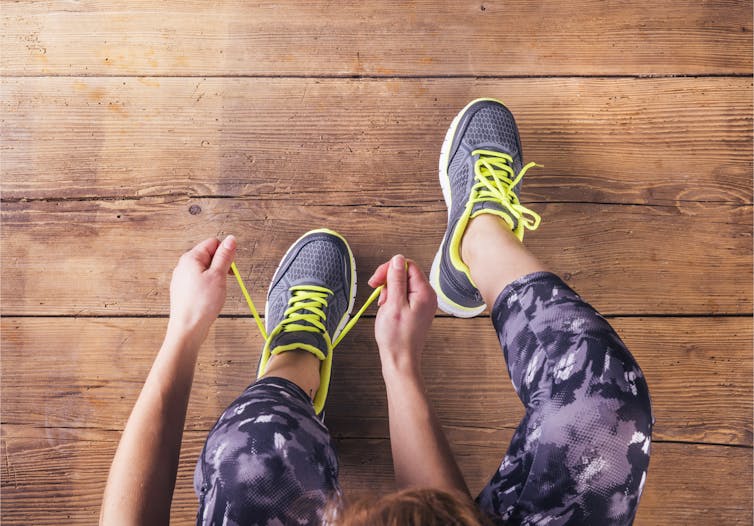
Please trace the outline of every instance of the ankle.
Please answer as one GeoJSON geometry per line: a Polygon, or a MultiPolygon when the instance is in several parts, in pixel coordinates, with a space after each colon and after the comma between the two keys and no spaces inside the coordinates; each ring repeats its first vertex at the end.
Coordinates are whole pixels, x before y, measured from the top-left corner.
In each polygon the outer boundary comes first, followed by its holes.
{"type": "Polygon", "coordinates": [[[478,216],[470,220],[466,227],[461,243],[460,251],[462,260],[470,269],[477,264],[481,262],[481,258],[489,251],[491,243],[499,243],[507,238],[515,239],[508,225],[502,219],[492,214],[486,213],[478,216]]]}
{"type": "Polygon", "coordinates": [[[298,385],[312,400],[320,387],[320,360],[310,352],[303,350],[291,350],[271,357],[269,361],[263,377],[276,377],[286,379],[298,385]]]}
{"type": "Polygon", "coordinates": [[[467,226],[461,244],[461,257],[470,270],[471,277],[486,303],[490,307],[507,284],[522,276],[546,269],[522,244],[503,220],[493,214],[482,214],[471,220],[467,226]]]}

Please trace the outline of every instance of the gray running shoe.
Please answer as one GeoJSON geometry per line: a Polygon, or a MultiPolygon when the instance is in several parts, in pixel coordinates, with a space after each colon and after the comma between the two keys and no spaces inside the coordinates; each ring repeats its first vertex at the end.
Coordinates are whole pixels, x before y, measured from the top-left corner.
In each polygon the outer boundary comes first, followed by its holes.
{"type": "Polygon", "coordinates": [[[518,197],[523,175],[534,163],[523,166],[522,151],[518,132],[512,113],[498,100],[485,98],[472,101],[454,119],[445,137],[439,163],[439,176],[448,212],[448,220],[446,232],[432,265],[430,281],[437,294],[439,307],[445,312],[460,317],[473,317],[483,312],[486,307],[481,295],[472,280],[468,266],[461,259],[461,241],[467,225],[472,218],[484,213],[494,214],[506,222],[519,240],[523,240],[524,229],[535,230],[541,220],[537,214],[520,204],[518,197]]]}
{"type": "Polygon", "coordinates": [[[273,277],[268,293],[265,311],[265,324],[268,337],[259,362],[258,377],[262,376],[272,355],[295,349],[311,352],[322,361],[320,369],[320,387],[314,398],[314,407],[317,414],[322,412],[328,392],[332,365],[332,344],[348,322],[356,293],[356,273],[354,256],[347,242],[340,234],[328,229],[318,229],[306,233],[288,249],[273,277]]]}

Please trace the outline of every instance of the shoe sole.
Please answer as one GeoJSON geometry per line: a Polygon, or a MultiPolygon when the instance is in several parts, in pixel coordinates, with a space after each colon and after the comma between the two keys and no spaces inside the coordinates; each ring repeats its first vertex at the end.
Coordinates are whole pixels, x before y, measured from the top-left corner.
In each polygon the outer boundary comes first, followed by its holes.
{"type": "MultiPolygon", "coordinates": [[[[448,221],[450,217],[452,200],[449,176],[447,172],[449,161],[449,155],[456,129],[464,113],[474,104],[484,101],[502,102],[493,98],[479,98],[468,103],[454,118],[446,134],[442,145],[438,168],[439,178],[443,195],[448,211],[448,221]]],[[[473,308],[465,307],[454,302],[445,296],[440,286],[439,279],[439,269],[442,258],[446,236],[444,236],[440,246],[434,258],[430,273],[430,283],[437,293],[438,307],[444,312],[460,318],[469,318],[477,316],[483,312],[487,307],[484,303],[481,307],[473,308]]]]}

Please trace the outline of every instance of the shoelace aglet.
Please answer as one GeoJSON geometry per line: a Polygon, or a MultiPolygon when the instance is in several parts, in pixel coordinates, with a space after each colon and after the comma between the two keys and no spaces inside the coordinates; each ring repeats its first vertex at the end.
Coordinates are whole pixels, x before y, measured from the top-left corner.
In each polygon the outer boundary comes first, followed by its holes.
{"type": "Polygon", "coordinates": [[[251,312],[265,341],[269,338],[268,337],[263,323],[244,284],[235,262],[231,262],[231,269],[233,272],[251,312]]]}

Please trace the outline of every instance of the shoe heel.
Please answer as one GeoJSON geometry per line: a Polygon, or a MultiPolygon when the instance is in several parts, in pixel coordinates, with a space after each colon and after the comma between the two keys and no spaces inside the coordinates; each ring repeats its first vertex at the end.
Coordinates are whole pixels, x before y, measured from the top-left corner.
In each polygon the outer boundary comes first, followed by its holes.
{"type": "Polygon", "coordinates": [[[484,304],[477,308],[469,309],[456,304],[450,300],[446,298],[441,289],[439,283],[439,265],[442,255],[442,246],[436,254],[430,272],[430,283],[436,293],[437,297],[438,308],[447,314],[460,318],[470,318],[478,316],[486,309],[486,305],[484,304]]]}

